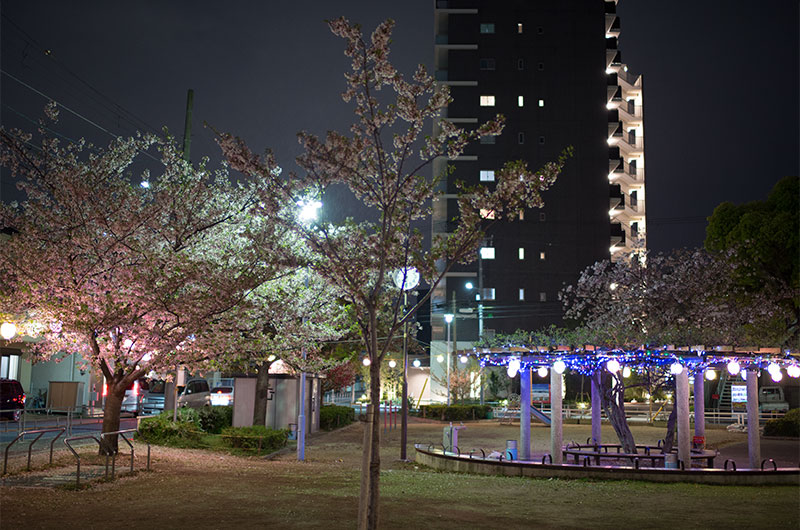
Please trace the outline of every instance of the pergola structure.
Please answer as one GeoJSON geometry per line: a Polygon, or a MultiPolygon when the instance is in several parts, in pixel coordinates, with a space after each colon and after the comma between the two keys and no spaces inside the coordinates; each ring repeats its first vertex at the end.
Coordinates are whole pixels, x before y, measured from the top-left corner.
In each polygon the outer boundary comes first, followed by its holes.
{"type": "MultiPolygon", "coordinates": [[[[689,376],[694,378],[695,436],[705,436],[704,380],[713,379],[716,371],[725,369],[733,376],[742,374],[746,382],[747,396],[746,408],[748,426],[759,425],[758,378],[762,370],[768,371],[774,382],[780,381],[785,371],[789,377],[800,378],[800,354],[775,348],[737,348],[722,346],[707,348],[703,346],[625,349],[585,346],[580,348],[509,346],[497,348],[476,348],[458,353],[476,358],[481,366],[504,366],[510,378],[521,375],[521,400],[519,455],[520,460],[531,460],[530,430],[531,412],[531,369],[537,369],[541,375],[546,376],[545,370],[550,372],[551,416],[551,456],[554,463],[562,463],[563,428],[562,412],[563,375],[567,370],[590,376],[600,369],[613,373],[627,369],[640,372],[646,367],[660,367],[674,376],[676,385],[675,402],[677,409],[678,459],[688,464],[691,460],[691,447],[689,405],[689,376]]],[[[592,442],[599,445],[601,438],[601,390],[592,376],[591,401],[592,442]]],[[[761,460],[759,429],[748,428],[748,448],[750,468],[758,468],[761,460]]]]}

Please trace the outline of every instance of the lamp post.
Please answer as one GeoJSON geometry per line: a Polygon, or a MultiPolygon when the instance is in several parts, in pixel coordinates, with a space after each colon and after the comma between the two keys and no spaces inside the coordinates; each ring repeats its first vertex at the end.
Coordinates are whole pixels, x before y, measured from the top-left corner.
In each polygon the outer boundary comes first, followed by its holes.
{"type": "Polygon", "coordinates": [[[454,319],[454,314],[449,313],[444,315],[444,317],[447,327],[447,339],[446,354],[447,358],[446,367],[447,393],[447,403],[448,407],[451,403],[450,388],[450,373],[451,355],[450,332],[450,325],[454,319]]]}
{"type": "MultiPolygon", "coordinates": [[[[298,461],[304,461],[305,453],[305,438],[306,430],[305,407],[306,382],[305,361],[307,357],[307,349],[304,343],[302,350],[302,354],[303,364],[300,376],[300,395],[299,399],[300,405],[297,423],[297,457],[298,461]]],[[[318,211],[322,204],[321,202],[314,200],[304,200],[297,204],[300,206],[299,219],[302,224],[310,224],[316,219],[318,211]]],[[[309,283],[309,270],[306,266],[306,275],[304,285],[307,290],[309,283]]],[[[303,317],[303,325],[306,321],[305,314],[303,317]]]]}
{"type": "Polygon", "coordinates": [[[400,460],[406,460],[408,404],[408,353],[407,348],[408,326],[406,311],[407,303],[407,292],[417,286],[419,282],[420,276],[415,267],[408,267],[398,270],[395,274],[393,279],[396,286],[403,291],[403,373],[402,386],[401,441],[400,460]]]}

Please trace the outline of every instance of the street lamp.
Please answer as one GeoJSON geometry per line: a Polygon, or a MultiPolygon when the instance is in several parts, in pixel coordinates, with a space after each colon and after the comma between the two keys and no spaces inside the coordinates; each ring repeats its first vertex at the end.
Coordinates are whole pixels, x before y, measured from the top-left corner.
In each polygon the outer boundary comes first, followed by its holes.
{"type": "Polygon", "coordinates": [[[17,327],[14,323],[8,322],[4,322],[0,327],[0,335],[3,339],[7,340],[11,340],[17,333],[17,327]]]}
{"type": "MultiPolygon", "coordinates": [[[[298,461],[304,461],[305,453],[305,438],[306,430],[305,407],[306,382],[305,361],[307,357],[307,349],[304,343],[302,347],[302,354],[303,364],[300,376],[300,408],[297,423],[297,457],[298,461]]],[[[323,205],[320,201],[311,199],[306,199],[297,203],[300,208],[298,216],[299,221],[303,224],[309,225],[316,220],[319,208],[323,205]]],[[[308,267],[306,267],[305,287],[307,290],[309,283],[309,274],[308,267]]],[[[304,326],[306,321],[306,317],[304,314],[303,319],[304,326]]]]}
{"type": "MultiPolygon", "coordinates": [[[[407,303],[407,294],[409,290],[413,289],[418,285],[420,277],[419,273],[415,267],[405,267],[395,272],[393,279],[396,286],[403,291],[403,368],[401,418],[401,443],[400,460],[406,460],[408,404],[408,353],[407,348],[408,326],[406,311],[407,303]]],[[[417,366],[417,360],[415,360],[415,366],[417,366]]]]}
{"type": "Polygon", "coordinates": [[[447,390],[447,403],[448,407],[451,403],[450,388],[450,374],[451,354],[450,331],[450,325],[453,321],[454,317],[454,314],[448,314],[450,313],[444,315],[444,318],[447,325],[447,344],[446,348],[447,362],[446,368],[447,390]]]}

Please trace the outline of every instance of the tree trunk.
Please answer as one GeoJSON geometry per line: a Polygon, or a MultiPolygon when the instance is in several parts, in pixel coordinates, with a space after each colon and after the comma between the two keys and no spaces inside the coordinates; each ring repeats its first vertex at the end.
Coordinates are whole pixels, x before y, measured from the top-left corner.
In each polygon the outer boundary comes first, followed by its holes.
{"type": "Polygon", "coordinates": [[[368,431],[365,435],[365,443],[369,440],[368,446],[364,447],[364,458],[362,462],[361,488],[358,518],[358,530],[373,530],[378,528],[379,512],[380,443],[380,404],[381,392],[380,359],[378,352],[377,329],[377,319],[374,311],[370,311],[369,347],[368,352],[371,360],[370,371],[370,402],[373,412],[370,419],[369,413],[365,427],[368,431]]]}
{"type": "MultiPolygon", "coordinates": [[[[102,433],[120,431],[120,415],[122,402],[125,394],[126,385],[118,384],[109,384],[104,409],[102,429],[102,433]]],[[[100,444],[99,454],[113,454],[118,450],[117,435],[106,437],[104,442],[100,444]]]]}
{"type": "Polygon", "coordinates": [[[254,408],[253,425],[266,425],[266,419],[269,389],[269,368],[271,363],[263,362],[257,366],[257,377],[255,403],[254,408]]]}
{"type": "Polygon", "coordinates": [[[603,405],[610,422],[615,431],[624,452],[633,454],[637,452],[634,438],[627,422],[624,407],[624,384],[620,377],[616,387],[612,387],[612,381],[615,376],[608,375],[604,377],[603,373],[598,371],[593,375],[600,386],[603,405]]]}

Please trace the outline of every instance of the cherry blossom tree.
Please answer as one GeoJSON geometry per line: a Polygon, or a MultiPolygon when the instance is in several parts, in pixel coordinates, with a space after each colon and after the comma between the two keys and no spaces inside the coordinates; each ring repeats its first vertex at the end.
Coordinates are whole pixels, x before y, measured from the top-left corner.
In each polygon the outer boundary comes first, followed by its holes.
{"type": "MultiPolygon", "coordinates": [[[[171,140],[148,135],[116,139],[105,149],[81,143],[63,145],[40,129],[41,145],[33,146],[33,136],[18,130],[0,130],[0,163],[11,171],[26,199],[20,204],[0,204],[0,225],[13,228],[13,235],[1,243],[0,272],[5,279],[0,302],[5,312],[23,315],[29,312],[40,322],[38,340],[31,348],[38,359],[49,359],[61,351],[77,352],[106,379],[107,389],[102,432],[118,431],[121,404],[127,387],[150,371],[165,372],[180,364],[199,366],[225,350],[194,347],[194,339],[217,317],[239,305],[252,289],[280,273],[285,265],[275,258],[284,230],[274,221],[279,215],[278,205],[262,199],[265,180],[230,181],[224,169],[210,171],[203,160],[197,168],[184,161],[171,140]]],[[[47,114],[55,120],[55,106],[50,106],[47,114]]]]}
{"type": "MultiPolygon", "coordinates": [[[[274,177],[272,190],[281,202],[296,203],[309,192],[320,198],[331,185],[345,185],[374,215],[373,220],[360,222],[350,221],[336,227],[321,223],[309,226],[294,222],[291,226],[321,258],[312,265],[318,274],[343,289],[345,301],[353,307],[370,363],[370,400],[374,407],[380,400],[380,368],[392,340],[380,341],[378,316],[384,310],[391,316],[384,323],[390,340],[430,295],[424,296],[403,314],[400,292],[391,287],[390,274],[414,266],[430,286],[435,287],[455,262],[472,260],[490,222],[481,216],[481,210],[494,212],[494,221],[511,220],[520,210],[544,205],[540,193],[554,182],[564,160],[550,163],[534,173],[522,161],[510,162],[497,172],[495,188],[459,185],[457,226],[454,231],[433,240],[429,251],[424,249],[423,236],[411,223],[428,217],[442,174],[431,180],[422,174],[438,156],[453,159],[461,154],[467,145],[482,136],[501,134],[504,119],[500,116],[467,132],[439,116],[451,100],[447,87],[438,85],[421,64],[409,81],[389,61],[392,20],[380,24],[368,39],[363,36],[360,27],[340,18],[329,22],[330,31],[346,40],[345,55],[351,59],[351,71],[345,75],[347,86],[342,99],[355,105],[356,118],[348,134],[330,132],[322,139],[304,131],[298,135],[305,152],[297,160],[304,173],[285,179],[274,177]],[[439,123],[439,134],[421,138],[434,121],[439,123]]],[[[378,414],[372,414],[366,427],[358,528],[377,528],[379,519],[380,429],[378,414]]],[[[218,140],[232,167],[246,174],[263,178],[276,175],[274,158],[268,151],[263,158],[253,154],[242,140],[222,133],[218,140]]]]}

